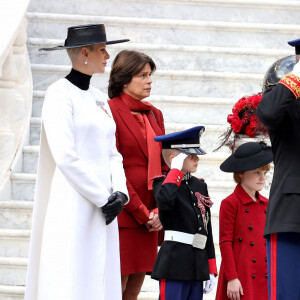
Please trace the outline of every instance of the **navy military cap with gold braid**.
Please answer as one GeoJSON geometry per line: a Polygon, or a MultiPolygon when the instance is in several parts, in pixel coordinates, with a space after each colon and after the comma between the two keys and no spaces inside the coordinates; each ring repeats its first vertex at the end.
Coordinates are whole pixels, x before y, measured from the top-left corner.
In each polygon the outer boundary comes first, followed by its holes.
{"type": "Polygon", "coordinates": [[[200,148],[200,138],[202,134],[205,130],[205,126],[198,126],[182,131],[172,133],[160,136],[155,137],[154,140],[162,143],[162,149],[175,149],[180,151],[184,153],[190,154],[203,155],[207,153],[204,150],[200,148]]]}

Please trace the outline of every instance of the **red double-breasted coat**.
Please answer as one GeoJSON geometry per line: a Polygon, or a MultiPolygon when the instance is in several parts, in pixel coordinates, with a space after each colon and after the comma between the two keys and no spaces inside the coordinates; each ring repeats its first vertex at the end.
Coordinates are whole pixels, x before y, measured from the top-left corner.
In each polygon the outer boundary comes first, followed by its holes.
{"type": "Polygon", "coordinates": [[[240,280],[244,293],[243,300],[268,300],[267,275],[267,265],[266,242],[263,236],[268,199],[258,194],[257,203],[250,197],[240,185],[237,185],[234,192],[221,202],[219,221],[220,227],[219,233],[220,235],[220,247],[222,259],[218,282],[216,300],[224,300],[229,299],[227,296],[227,284],[229,280],[237,278],[240,280]]]}
{"type": "MultiPolygon", "coordinates": [[[[122,275],[125,275],[142,272],[151,272],[154,264],[157,253],[157,232],[149,232],[144,224],[149,220],[149,212],[156,207],[152,190],[148,190],[148,152],[146,139],[143,135],[137,122],[127,106],[120,97],[116,97],[108,101],[112,114],[116,124],[116,141],[118,150],[123,157],[123,164],[125,172],[130,200],[118,217],[120,241],[121,271],[122,275]]],[[[152,106],[151,110],[145,113],[156,135],[165,135],[163,116],[160,110],[152,106]]],[[[166,171],[167,167],[164,163],[161,156],[162,168],[166,171]]]]}

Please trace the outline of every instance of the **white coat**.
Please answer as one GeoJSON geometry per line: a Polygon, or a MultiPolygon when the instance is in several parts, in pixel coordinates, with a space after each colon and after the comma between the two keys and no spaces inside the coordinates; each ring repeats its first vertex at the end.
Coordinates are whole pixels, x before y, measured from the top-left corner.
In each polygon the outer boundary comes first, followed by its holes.
{"type": "Polygon", "coordinates": [[[87,91],[81,90],[64,78],[51,85],[47,90],[42,113],[41,145],[34,204],[25,300],[121,300],[121,291],[119,245],[117,218],[107,227],[104,216],[100,207],[106,204],[109,196],[115,191],[120,191],[128,195],[121,155],[117,152],[115,144],[115,124],[103,93],[91,86],[87,91]],[[107,113],[96,105],[96,101],[104,102],[107,113]]]}

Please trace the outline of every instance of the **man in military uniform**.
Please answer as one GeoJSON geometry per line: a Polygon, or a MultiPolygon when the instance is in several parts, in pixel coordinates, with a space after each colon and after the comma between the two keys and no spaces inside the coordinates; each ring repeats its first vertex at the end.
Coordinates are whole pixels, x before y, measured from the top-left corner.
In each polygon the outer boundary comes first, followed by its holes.
{"type": "MultiPolygon", "coordinates": [[[[268,278],[269,300],[300,300],[300,219],[299,215],[300,209],[300,98],[300,67],[299,63],[295,64],[296,60],[294,58],[294,66],[292,72],[281,78],[278,84],[271,86],[265,90],[263,97],[257,109],[257,115],[260,121],[266,125],[268,129],[272,146],[275,168],[267,212],[265,230],[264,234],[267,239],[268,278]]],[[[296,47],[296,55],[300,54],[300,39],[289,42],[289,44],[296,47]]],[[[281,71],[277,68],[273,68],[265,77],[274,77],[281,71]]]]}
{"type": "Polygon", "coordinates": [[[157,257],[151,277],[160,281],[160,300],[201,300],[204,293],[210,292],[213,288],[217,272],[212,232],[210,207],[212,203],[208,195],[207,184],[190,174],[196,172],[199,159],[197,155],[207,154],[200,147],[200,135],[205,129],[202,125],[187,130],[157,137],[155,141],[162,142],[163,156],[170,169],[166,176],[154,180],[153,187],[154,194],[159,208],[159,218],[165,230],[164,240],[157,257]],[[207,282],[203,291],[203,281],[207,282]]]}

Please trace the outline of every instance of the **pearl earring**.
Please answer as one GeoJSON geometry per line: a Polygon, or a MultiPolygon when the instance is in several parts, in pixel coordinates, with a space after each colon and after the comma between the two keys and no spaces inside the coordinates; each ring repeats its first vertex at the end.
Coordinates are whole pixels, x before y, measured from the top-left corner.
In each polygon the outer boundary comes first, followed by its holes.
{"type": "Polygon", "coordinates": [[[88,61],[86,59],[84,63],[86,66],[88,63],[88,61]]]}

